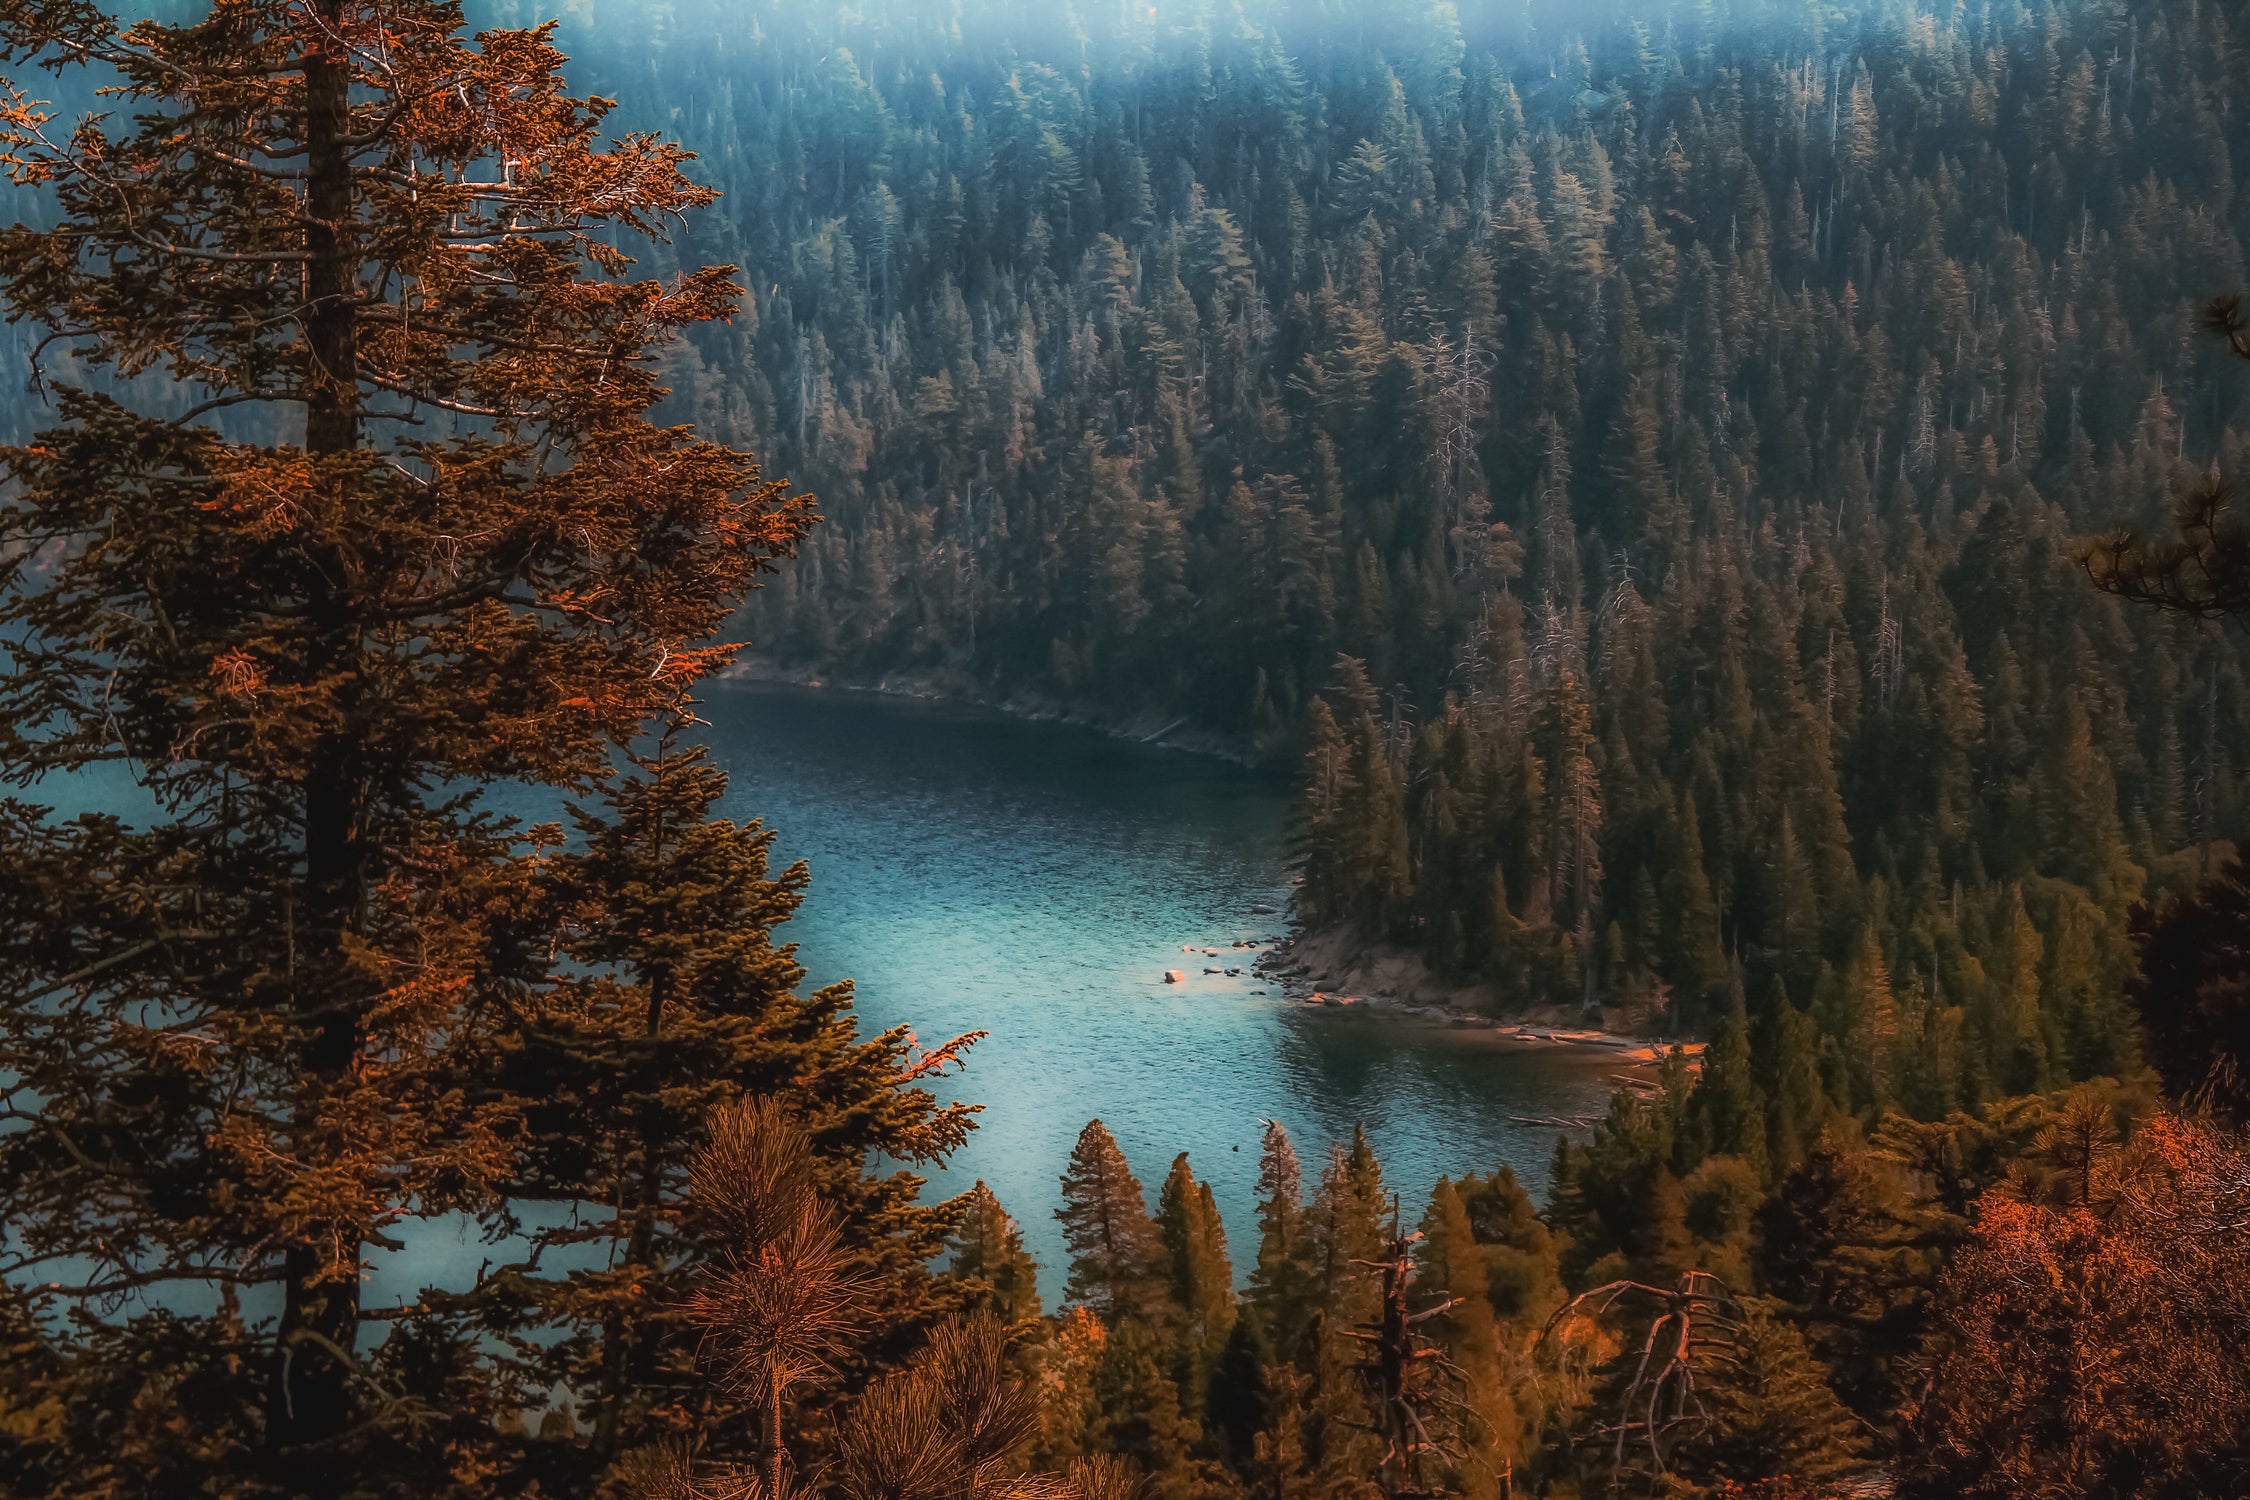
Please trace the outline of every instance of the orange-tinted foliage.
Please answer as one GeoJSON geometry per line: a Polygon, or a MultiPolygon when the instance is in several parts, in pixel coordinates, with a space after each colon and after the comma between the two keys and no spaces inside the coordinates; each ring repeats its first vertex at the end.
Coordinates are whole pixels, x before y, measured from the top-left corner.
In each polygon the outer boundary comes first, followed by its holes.
{"type": "Polygon", "coordinates": [[[1909,1493],[1999,1497],[2029,1494],[2208,1495],[2244,1493],[2250,1482],[2250,1179],[2250,1152],[2239,1137],[2198,1121],[2163,1116],[2144,1127],[2134,1155],[2108,1171],[2091,1204],[2058,1209],[1992,1194],[1980,1206],[1974,1234],[1947,1280],[1942,1334],[1925,1396],[1911,1409],[1902,1475],[1909,1493]]]}

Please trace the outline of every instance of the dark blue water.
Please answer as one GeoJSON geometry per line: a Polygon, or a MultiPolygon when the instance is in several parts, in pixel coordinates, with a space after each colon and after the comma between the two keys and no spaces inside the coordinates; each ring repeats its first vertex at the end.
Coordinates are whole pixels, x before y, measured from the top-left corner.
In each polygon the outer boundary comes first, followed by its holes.
{"type": "Polygon", "coordinates": [[[1099,1116],[1117,1137],[1151,1194],[1179,1150],[1212,1185],[1243,1267],[1254,1254],[1252,1196],[1263,1120],[1278,1118],[1294,1135],[1310,1176],[1329,1145],[1361,1122],[1412,1213],[1437,1178],[1507,1164],[1542,1191],[1555,1134],[1509,1118],[1587,1113],[1607,1098],[1606,1064],[1568,1055],[1509,1053],[1419,1021],[1294,1005],[1252,974],[1232,940],[1280,935],[1287,892],[1286,783],[1209,758],[1131,744],[1094,731],[853,693],[722,683],[703,707],[715,756],[733,775],[725,812],[768,821],[781,859],[806,858],[813,880],[802,913],[785,928],[815,984],[850,977],[867,1027],[910,1024],[927,1044],[973,1028],[989,1031],[966,1071],[938,1086],[986,1107],[976,1137],[932,1187],[954,1192],[982,1176],[1022,1223],[1051,1299],[1061,1288],[1057,1180],[1080,1127],[1099,1116]],[[1243,978],[1203,977],[1204,966],[1242,966],[1243,978]],[[1174,967],[1190,975],[1181,986],[1162,982],[1174,967]]]}

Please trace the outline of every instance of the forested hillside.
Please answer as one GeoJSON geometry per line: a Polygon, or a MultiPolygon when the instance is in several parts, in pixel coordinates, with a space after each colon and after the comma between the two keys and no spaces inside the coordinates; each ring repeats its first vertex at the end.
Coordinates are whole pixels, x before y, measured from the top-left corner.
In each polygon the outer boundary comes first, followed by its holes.
{"type": "Polygon", "coordinates": [[[0,307],[33,376],[0,457],[0,1491],[1,1496],[349,1500],[753,1496],[768,1500],[1479,1500],[2206,1497],[2250,1491],[2250,866],[2227,848],[2244,818],[2250,541],[2219,480],[2249,458],[2239,159],[2250,58],[2205,0],[1934,13],[1332,4],[1295,6],[594,5],[561,29],[465,31],[452,0],[179,0],[171,24],[118,24],[82,0],[0,4],[0,148],[18,221],[0,228],[0,307]],[[1403,1199],[1363,1130],[1305,1162],[1268,1120],[1251,1234],[1179,1153],[1154,1197],[1098,1119],[1061,1172],[1064,1305],[1047,1316],[1019,1227],[987,1186],[936,1198],[978,1115],[941,1092],[986,1032],[862,1031],[848,982],[813,990],[781,928],[811,878],[733,817],[696,698],[744,619],[800,666],[1188,721],[1304,765],[1303,922],[1527,1000],[1709,1030],[1699,1067],[1676,1047],[1557,1145],[1543,1206],[1502,1162],[1463,1160],[1422,1205],[1403,1199]],[[138,809],[49,807],[60,781],[124,769],[147,795],[138,809]],[[509,817],[520,796],[571,802],[568,825],[509,817]],[[2171,540],[2083,542],[2120,517],[2171,540]]]}
{"type": "Polygon", "coordinates": [[[1441,972],[1492,978],[1506,997],[1722,998],[1738,958],[1759,1006],[1777,982],[1839,1042],[1864,1025],[1928,1061],[1930,1102],[2115,1068],[2124,911],[2166,856],[2236,828],[2250,715],[2240,652],[2216,632],[2128,611],[2084,586],[2074,540],[2116,519],[2155,520],[2187,475],[2242,459],[2250,389],[2194,327],[2198,305],[2244,276],[2235,162],[2250,153],[2249,66],[2223,6],[2188,4],[1825,9],[1260,4],[954,14],[904,2],[815,17],[798,6],[593,8],[580,66],[698,149],[725,199],[689,249],[751,267],[755,314],[705,338],[680,382],[700,423],[759,443],[821,498],[827,521],[755,604],[751,633],[775,656],[851,678],[920,670],[957,689],[1197,722],[1281,755],[1310,747],[1305,917],[1418,947],[1441,972]]]}

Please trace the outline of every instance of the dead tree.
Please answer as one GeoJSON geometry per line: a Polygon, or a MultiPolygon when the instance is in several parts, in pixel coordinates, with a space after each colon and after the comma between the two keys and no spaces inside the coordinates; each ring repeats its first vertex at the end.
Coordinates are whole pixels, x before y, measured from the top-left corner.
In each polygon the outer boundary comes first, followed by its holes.
{"type": "Polygon", "coordinates": [[[1377,1483],[1388,1500],[1412,1500],[1441,1493],[1426,1482],[1422,1461],[1427,1454],[1446,1452],[1429,1430],[1433,1410],[1447,1401],[1440,1377],[1456,1372],[1444,1352],[1420,1331],[1422,1325],[1446,1314],[1462,1300],[1441,1292],[1439,1301],[1417,1311],[1410,1305],[1416,1268],[1410,1251],[1422,1235],[1402,1233],[1398,1199],[1394,1194],[1392,1225],[1382,1261],[1354,1260],[1380,1280],[1381,1298],[1375,1319],[1345,1334],[1369,1346],[1360,1367],[1372,1398],[1374,1430],[1386,1443],[1377,1471],[1377,1483]]]}
{"type": "Polygon", "coordinates": [[[1613,1487],[1628,1468],[1628,1455],[1644,1448],[1653,1478],[1667,1474],[1667,1450],[1709,1428],[1711,1418],[1698,1389],[1699,1374],[1714,1363],[1733,1363],[1740,1327],[1738,1302],[1722,1281],[1706,1272],[1688,1271],[1670,1289],[1631,1280],[1616,1280],[1574,1297],[1554,1314],[1540,1335],[1539,1348],[1544,1353],[1552,1342],[1579,1344],[1621,1305],[1646,1309],[1650,1315],[1631,1374],[1616,1399],[1614,1413],[1600,1418],[1576,1440],[1610,1445],[1613,1487]]]}

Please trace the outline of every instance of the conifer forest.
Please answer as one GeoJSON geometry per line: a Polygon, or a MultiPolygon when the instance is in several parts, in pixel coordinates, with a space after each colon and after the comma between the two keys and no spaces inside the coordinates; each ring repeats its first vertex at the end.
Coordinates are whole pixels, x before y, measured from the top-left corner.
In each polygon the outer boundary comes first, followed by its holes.
{"type": "Polygon", "coordinates": [[[1451,1500],[2250,1496],[2250,639],[2250,9],[2226,0],[164,0],[0,0],[0,1247],[0,1500],[1451,1500]],[[1254,1125],[1255,1216],[1224,1222],[1210,1162],[1091,1119],[1025,1203],[953,1170],[1009,1100],[979,1100],[980,1071],[1009,1034],[918,1035],[807,964],[788,923],[836,896],[711,732],[722,677],[909,691],[1236,759],[1289,788],[1287,941],[1254,970],[1277,1009],[1353,988],[1406,1027],[1442,992],[1448,1028],[1641,1046],[1536,1155],[1387,1177],[1381,1131],[1254,1125]],[[378,1297],[440,1241],[447,1269],[378,1297]]]}

